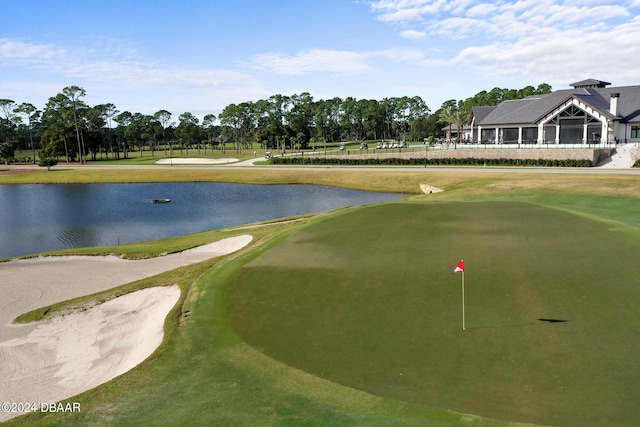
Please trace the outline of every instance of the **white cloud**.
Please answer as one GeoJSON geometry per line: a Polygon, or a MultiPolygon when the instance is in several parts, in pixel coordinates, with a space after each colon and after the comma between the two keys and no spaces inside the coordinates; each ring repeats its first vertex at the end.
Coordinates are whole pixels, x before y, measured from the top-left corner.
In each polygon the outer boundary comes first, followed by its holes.
{"type": "Polygon", "coordinates": [[[294,56],[281,53],[269,53],[257,55],[254,61],[253,66],[257,68],[271,71],[278,74],[291,75],[299,75],[313,73],[322,73],[327,72],[341,74],[351,74],[371,71],[371,67],[365,62],[366,56],[356,52],[340,50],[316,49],[311,49],[300,52],[294,56]]]}
{"type": "Polygon", "coordinates": [[[392,23],[403,37],[414,32],[425,34],[425,43],[446,46],[442,54],[454,57],[453,63],[476,68],[492,76],[501,75],[517,76],[527,75],[537,79],[541,75],[554,76],[565,85],[577,76],[588,75],[606,79],[613,73],[617,76],[628,76],[631,82],[634,73],[640,66],[640,46],[637,42],[640,36],[640,20],[631,9],[640,6],[640,0],[621,2],[617,0],[514,0],[482,1],[460,0],[449,1],[431,0],[378,0],[370,3],[372,12],[383,22],[392,23]]]}
{"type": "Polygon", "coordinates": [[[256,79],[247,73],[223,69],[188,69],[172,66],[166,66],[145,56],[124,44],[93,42],[91,48],[70,48],[47,44],[30,43],[20,40],[0,38],[0,92],[5,97],[14,99],[19,103],[27,100],[42,109],[48,98],[60,92],[63,87],[73,84],[87,89],[87,103],[92,104],[112,102],[121,110],[127,110],[151,114],[162,108],[178,113],[190,111],[196,114],[219,111],[231,102],[267,96],[266,91],[256,79]]]}
{"type": "Polygon", "coordinates": [[[49,63],[57,58],[65,58],[68,54],[66,50],[47,44],[32,44],[17,40],[6,38],[0,38],[0,66],[13,64],[26,65],[36,65],[49,63]]]}
{"type": "Polygon", "coordinates": [[[446,12],[456,14],[464,13],[474,3],[474,0],[378,0],[370,3],[372,11],[378,15],[378,19],[384,22],[397,23],[405,23],[413,21],[419,21],[446,12]]]}
{"type": "Polygon", "coordinates": [[[634,4],[638,4],[640,0],[632,0],[632,5],[626,6],[612,0],[583,0],[579,1],[565,0],[505,0],[497,2],[489,1],[482,2],[471,0],[378,0],[370,3],[372,12],[382,21],[402,26],[401,35],[406,34],[410,31],[417,31],[412,26],[417,25],[421,26],[419,31],[429,33],[435,30],[440,34],[450,35],[454,33],[443,31],[443,22],[451,22],[465,18],[482,19],[485,25],[477,28],[482,28],[491,25],[499,25],[503,30],[494,31],[494,35],[519,34],[514,28],[520,26],[527,27],[534,24],[539,28],[553,27],[558,26],[591,28],[605,24],[607,20],[626,18],[634,15],[627,9],[634,4]],[[427,28],[423,27],[426,21],[427,28]]]}
{"type": "Polygon", "coordinates": [[[378,14],[378,19],[384,22],[398,23],[399,22],[419,21],[426,15],[436,14],[441,10],[447,8],[447,1],[443,0],[379,0],[371,3],[371,9],[378,14]]]}
{"type": "Polygon", "coordinates": [[[637,84],[637,70],[640,65],[640,46],[633,41],[640,39],[640,17],[610,30],[595,31],[587,33],[579,29],[546,29],[546,38],[535,35],[511,41],[495,42],[483,45],[471,46],[462,50],[453,61],[457,63],[477,67],[494,76],[529,76],[536,79],[542,75],[551,77],[564,86],[582,76],[600,78],[610,81],[617,85],[626,84],[637,84]],[[618,78],[613,82],[612,73],[618,78]]]}
{"type": "Polygon", "coordinates": [[[324,73],[348,76],[381,73],[385,68],[403,66],[402,64],[410,64],[426,66],[435,66],[442,65],[444,61],[430,56],[424,50],[401,47],[396,47],[379,50],[359,52],[349,51],[338,51],[322,49],[312,49],[303,51],[295,55],[288,55],[281,53],[273,53],[258,55],[251,66],[261,70],[266,70],[276,74],[293,76],[324,73]]]}
{"type": "Polygon", "coordinates": [[[491,31],[492,25],[482,20],[462,17],[450,17],[452,18],[443,19],[436,23],[432,24],[432,34],[436,34],[446,38],[459,39],[464,38],[475,33],[491,31]]]}
{"type": "Polygon", "coordinates": [[[422,39],[426,37],[426,32],[422,31],[410,30],[405,30],[400,33],[401,36],[408,39],[412,39],[417,40],[422,39]]]}
{"type": "Polygon", "coordinates": [[[369,52],[362,55],[372,59],[381,58],[388,60],[411,63],[422,62],[426,60],[424,52],[418,49],[402,48],[391,48],[382,50],[369,52]]]}
{"type": "Polygon", "coordinates": [[[498,9],[498,5],[492,3],[490,4],[484,3],[482,4],[475,5],[471,7],[466,11],[466,15],[470,17],[477,18],[483,17],[488,15],[498,9]]]}
{"type": "Polygon", "coordinates": [[[19,40],[3,38],[0,42],[0,69],[7,67],[19,67],[29,70],[42,70],[68,78],[79,78],[97,82],[112,82],[121,85],[132,85],[142,87],[180,86],[185,87],[211,87],[240,84],[252,84],[252,78],[244,73],[227,70],[190,70],[166,66],[146,58],[127,47],[93,50],[63,48],[46,44],[32,44],[19,40]]]}

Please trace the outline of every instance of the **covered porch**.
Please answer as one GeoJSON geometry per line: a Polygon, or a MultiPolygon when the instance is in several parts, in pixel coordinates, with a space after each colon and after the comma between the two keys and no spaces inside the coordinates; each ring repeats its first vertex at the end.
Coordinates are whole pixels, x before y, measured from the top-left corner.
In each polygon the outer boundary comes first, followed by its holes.
{"type": "Polygon", "coordinates": [[[522,124],[505,124],[497,126],[478,126],[473,138],[477,143],[490,144],[591,144],[610,143],[615,141],[613,123],[610,119],[573,97],[534,123],[522,124]]]}

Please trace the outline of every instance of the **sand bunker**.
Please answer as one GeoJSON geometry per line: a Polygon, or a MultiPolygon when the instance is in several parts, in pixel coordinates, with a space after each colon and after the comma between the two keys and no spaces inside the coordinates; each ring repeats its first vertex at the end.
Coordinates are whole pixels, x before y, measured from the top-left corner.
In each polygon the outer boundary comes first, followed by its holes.
{"type": "MultiPolygon", "coordinates": [[[[3,402],[33,402],[39,408],[42,403],[54,403],[95,387],[130,370],[148,357],[162,343],[164,319],[180,297],[179,286],[166,286],[141,290],[114,299],[86,310],[38,323],[35,329],[23,338],[18,338],[0,343],[0,388],[3,402]]],[[[0,412],[1,421],[21,414],[0,412]]]]}
{"type": "MultiPolygon", "coordinates": [[[[13,319],[22,313],[58,302],[108,289],[179,267],[236,251],[251,242],[253,236],[243,235],[226,239],[179,253],[145,260],[129,261],[113,256],[89,257],[43,257],[0,263],[0,294],[4,295],[0,302],[0,402],[31,402],[38,403],[57,402],[103,383],[127,371],[147,358],[162,341],[164,319],[179,298],[180,292],[178,286],[150,288],[122,296],[87,310],[41,322],[19,325],[9,324],[13,319]]],[[[20,415],[20,413],[0,411],[0,421],[20,415]]]]}
{"type": "Polygon", "coordinates": [[[445,190],[435,187],[425,184],[420,184],[421,191],[426,194],[430,194],[444,191],[445,190]]]}
{"type": "Polygon", "coordinates": [[[173,164],[176,165],[191,165],[224,164],[236,162],[239,160],[235,158],[217,158],[213,159],[207,158],[174,158],[172,159],[160,159],[155,162],[156,164],[167,165],[173,164]]]}

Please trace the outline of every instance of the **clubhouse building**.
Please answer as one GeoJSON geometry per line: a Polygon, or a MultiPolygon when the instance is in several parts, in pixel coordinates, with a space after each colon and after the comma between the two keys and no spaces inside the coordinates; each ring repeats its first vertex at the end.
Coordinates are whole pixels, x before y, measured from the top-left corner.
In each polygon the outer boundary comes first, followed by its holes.
{"type": "Polygon", "coordinates": [[[572,144],[629,143],[640,142],[640,86],[609,87],[612,83],[591,79],[570,84],[572,89],[559,90],[545,95],[534,95],[523,99],[506,101],[496,106],[487,106],[473,107],[464,133],[473,143],[496,144],[572,144]]]}

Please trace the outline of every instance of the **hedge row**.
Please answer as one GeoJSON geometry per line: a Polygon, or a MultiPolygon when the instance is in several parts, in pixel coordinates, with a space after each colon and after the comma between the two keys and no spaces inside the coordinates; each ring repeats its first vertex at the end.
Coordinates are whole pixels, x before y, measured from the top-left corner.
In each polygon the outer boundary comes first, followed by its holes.
{"type": "Polygon", "coordinates": [[[361,165],[412,165],[416,166],[433,165],[462,165],[485,166],[536,166],[559,167],[592,167],[592,160],[574,160],[566,159],[562,160],[544,159],[517,159],[495,158],[488,159],[474,158],[435,158],[431,159],[409,158],[342,158],[320,157],[275,157],[271,159],[272,163],[278,165],[350,165],[354,166],[361,165]]]}
{"type": "Polygon", "coordinates": [[[5,158],[0,157],[0,162],[4,163],[8,161],[9,164],[14,163],[28,163],[32,162],[32,157],[26,156],[20,156],[16,157],[11,157],[7,159],[5,158]]]}

